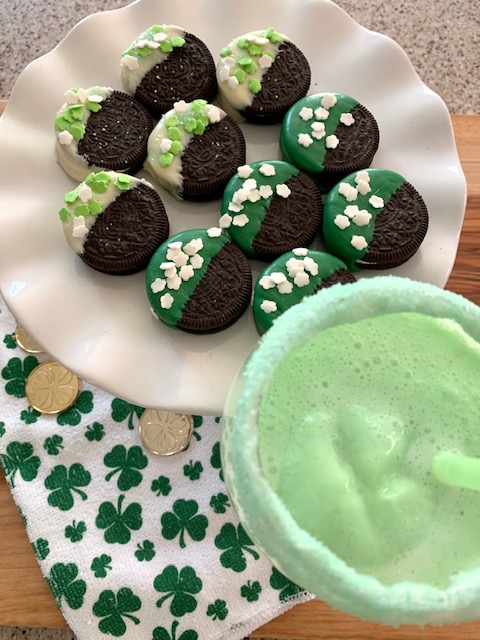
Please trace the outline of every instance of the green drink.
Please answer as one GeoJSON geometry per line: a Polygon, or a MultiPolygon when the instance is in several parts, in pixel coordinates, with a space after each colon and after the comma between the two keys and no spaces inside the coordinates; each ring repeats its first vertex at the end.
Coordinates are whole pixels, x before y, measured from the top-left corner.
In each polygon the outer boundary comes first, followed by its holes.
{"type": "Polygon", "coordinates": [[[428,285],[392,277],[381,277],[324,290],[284,314],[265,335],[237,378],[226,405],[222,446],[226,482],[240,516],[249,533],[271,559],[289,578],[338,608],[363,617],[391,624],[464,621],[476,617],[480,603],[480,546],[478,542],[480,495],[480,309],[462,298],[428,285]]]}

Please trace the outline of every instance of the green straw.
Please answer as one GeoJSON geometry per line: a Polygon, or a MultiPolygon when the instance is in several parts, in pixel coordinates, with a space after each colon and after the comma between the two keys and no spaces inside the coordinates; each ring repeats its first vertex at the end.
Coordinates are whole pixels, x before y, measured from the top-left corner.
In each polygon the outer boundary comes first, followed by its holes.
{"type": "Polygon", "coordinates": [[[480,491],[480,458],[475,458],[449,452],[443,452],[435,455],[432,464],[432,470],[433,474],[438,481],[446,485],[457,487],[466,488],[480,491]]]}

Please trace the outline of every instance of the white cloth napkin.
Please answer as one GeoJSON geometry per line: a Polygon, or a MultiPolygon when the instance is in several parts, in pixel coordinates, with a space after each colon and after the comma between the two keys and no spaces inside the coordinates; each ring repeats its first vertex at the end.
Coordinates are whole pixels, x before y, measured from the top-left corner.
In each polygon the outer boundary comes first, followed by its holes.
{"type": "Polygon", "coordinates": [[[70,627],[81,640],[100,640],[110,636],[133,640],[238,640],[295,604],[312,598],[277,571],[252,543],[235,514],[223,483],[219,451],[219,418],[194,416],[195,433],[187,450],[170,458],[158,457],[143,449],[137,429],[142,410],[85,383],[75,406],[59,416],[44,416],[29,407],[25,395],[25,381],[32,369],[48,356],[32,356],[19,349],[13,337],[15,321],[0,297],[0,460],[44,575],[70,627]]]}

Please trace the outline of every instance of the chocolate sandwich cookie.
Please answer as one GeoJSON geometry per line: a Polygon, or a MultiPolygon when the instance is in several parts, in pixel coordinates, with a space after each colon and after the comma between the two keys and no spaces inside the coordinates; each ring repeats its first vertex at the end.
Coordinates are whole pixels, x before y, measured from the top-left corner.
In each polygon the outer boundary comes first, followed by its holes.
{"type": "Polygon", "coordinates": [[[221,109],[198,98],[191,103],[180,101],[175,104],[173,109],[164,114],[150,135],[148,142],[148,152],[145,167],[155,180],[179,199],[198,201],[212,200],[221,196],[229,180],[235,173],[238,166],[244,164],[246,147],[244,136],[238,125],[221,109]]]}
{"type": "Polygon", "coordinates": [[[249,264],[242,251],[223,234],[220,228],[215,227],[207,230],[203,229],[188,230],[177,234],[168,239],[156,252],[152,258],[146,272],[146,288],[152,311],[164,324],[191,333],[201,334],[214,333],[229,327],[241,316],[249,305],[252,291],[252,278],[249,264]]]}
{"type": "Polygon", "coordinates": [[[190,102],[197,98],[201,98],[211,102],[216,95],[217,86],[214,60],[206,45],[196,36],[175,25],[161,25],[155,24],[140,34],[122,54],[121,63],[121,78],[126,91],[136,97],[156,118],[173,108],[173,104],[181,99],[190,102]]]}
{"type": "Polygon", "coordinates": [[[372,114],[354,98],[343,94],[333,93],[322,93],[305,97],[292,106],[286,115],[281,128],[280,143],[282,158],[315,177],[323,191],[327,191],[344,176],[361,169],[370,166],[379,144],[379,133],[378,126],[372,114]]]}
{"type": "Polygon", "coordinates": [[[324,206],[323,236],[329,250],[343,260],[351,270],[372,269],[377,270],[393,268],[402,264],[414,255],[419,248],[427,232],[429,219],[427,208],[421,196],[412,185],[396,172],[383,169],[369,169],[351,174],[333,188],[326,198],[324,206]]]}
{"type": "Polygon", "coordinates": [[[59,213],[65,235],[69,245],[87,265],[99,271],[113,275],[127,275],[144,269],[157,248],[169,235],[169,222],[161,198],[153,186],[146,181],[122,173],[110,172],[90,173],[84,182],[64,197],[64,205],[59,213]]]}
{"type": "Polygon", "coordinates": [[[95,86],[88,89],[69,89],[65,94],[66,102],[57,113],[55,124],[56,142],[55,151],[57,160],[67,174],[79,181],[84,180],[90,172],[105,169],[116,171],[133,173],[141,167],[146,156],[148,138],[154,126],[153,119],[144,106],[127,94],[108,87],[95,86]]]}
{"type": "Polygon", "coordinates": [[[263,270],[260,274],[255,285],[252,305],[254,317],[257,329],[260,335],[266,332],[277,318],[289,308],[309,296],[324,288],[338,284],[343,284],[355,282],[355,277],[341,260],[324,252],[302,248],[296,248],[278,258],[263,270]]]}
{"type": "Polygon", "coordinates": [[[270,28],[264,30],[253,31],[236,38],[220,52],[220,59],[217,65],[217,78],[220,103],[233,118],[241,122],[245,120],[256,123],[265,124],[281,122],[288,109],[308,92],[311,79],[311,71],[308,61],[300,49],[286,36],[270,28]]]}
{"type": "Polygon", "coordinates": [[[229,182],[223,196],[219,226],[226,229],[232,240],[250,257],[255,257],[269,261],[297,247],[310,245],[322,224],[322,202],[320,192],[312,179],[289,163],[275,160],[257,162],[239,167],[235,175],[229,182]]]}

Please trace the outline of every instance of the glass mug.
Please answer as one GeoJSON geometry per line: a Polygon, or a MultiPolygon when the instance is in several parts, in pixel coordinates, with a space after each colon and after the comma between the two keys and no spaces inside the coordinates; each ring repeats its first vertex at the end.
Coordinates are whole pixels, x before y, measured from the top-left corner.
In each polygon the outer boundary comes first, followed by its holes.
{"type": "Polygon", "coordinates": [[[222,462],[228,491],[245,529],[276,567],[291,580],[336,608],[367,619],[388,624],[444,624],[474,619],[480,610],[480,547],[476,538],[480,523],[480,308],[463,298],[430,285],[386,275],[325,289],[285,312],[259,342],[236,377],[227,400],[222,423],[222,462]]]}

